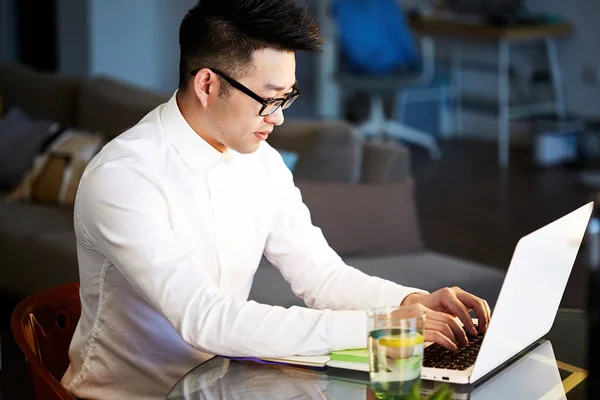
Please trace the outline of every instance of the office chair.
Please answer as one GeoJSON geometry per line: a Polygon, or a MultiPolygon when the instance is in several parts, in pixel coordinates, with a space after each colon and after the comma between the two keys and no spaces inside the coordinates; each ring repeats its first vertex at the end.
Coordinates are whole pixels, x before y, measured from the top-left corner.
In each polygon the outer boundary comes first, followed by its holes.
{"type": "Polygon", "coordinates": [[[35,399],[54,400],[76,400],[73,396],[59,383],[69,364],[68,351],[72,337],[81,313],[81,307],[79,293],[79,283],[56,287],[28,297],[16,306],[11,318],[11,329],[15,340],[25,356],[31,372],[35,399]]]}
{"type": "MultiPolygon", "coordinates": [[[[425,147],[433,159],[441,158],[441,151],[435,138],[431,135],[392,119],[385,117],[384,97],[390,94],[394,95],[406,88],[431,84],[434,77],[435,69],[435,52],[432,38],[420,38],[420,58],[418,66],[400,65],[394,69],[394,54],[387,55],[388,49],[382,49],[378,54],[375,43],[370,51],[382,63],[378,71],[376,63],[370,72],[352,65],[361,56],[367,57],[369,49],[364,52],[355,54],[354,61],[351,52],[360,52],[362,47],[368,46],[368,25],[358,32],[356,24],[350,24],[352,17],[350,13],[360,13],[362,7],[385,7],[377,10],[371,17],[378,20],[374,24],[383,24],[385,30],[385,20],[381,20],[374,14],[390,15],[389,11],[398,13],[397,17],[403,19],[403,12],[393,0],[379,0],[372,4],[370,0],[338,0],[332,9],[337,26],[336,39],[341,45],[337,55],[338,63],[336,78],[343,95],[347,95],[359,92],[369,94],[370,109],[368,119],[356,128],[362,138],[377,138],[383,135],[425,147]],[[353,40],[366,34],[367,40],[356,44],[353,40]]],[[[396,52],[407,54],[412,50],[390,49],[389,53],[396,52]]],[[[403,40],[415,41],[408,31],[403,40]]],[[[398,54],[398,59],[402,58],[403,54],[398,54]]],[[[412,46],[411,42],[404,46],[412,46]]],[[[381,34],[375,31],[375,35],[381,34]]]]}

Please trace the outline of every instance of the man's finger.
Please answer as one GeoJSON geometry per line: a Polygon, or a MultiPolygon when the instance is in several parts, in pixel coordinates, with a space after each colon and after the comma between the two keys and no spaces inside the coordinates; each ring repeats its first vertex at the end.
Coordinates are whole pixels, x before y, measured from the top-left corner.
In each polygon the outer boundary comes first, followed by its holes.
{"type": "Polygon", "coordinates": [[[427,312],[428,320],[436,321],[444,324],[448,326],[451,330],[456,343],[462,346],[466,346],[468,343],[468,339],[464,330],[455,318],[448,314],[443,313],[434,311],[427,312]]]}
{"type": "Polygon", "coordinates": [[[486,327],[486,331],[489,326],[489,322],[491,322],[491,310],[487,301],[484,298],[484,304],[487,311],[488,319],[488,325],[486,327]]]}
{"type": "Polygon", "coordinates": [[[435,330],[430,330],[426,329],[424,332],[425,340],[430,342],[434,342],[440,344],[440,345],[453,351],[457,351],[458,349],[457,345],[451,340],[440,332],[435,330]]]}
{"type": "Polygon", "coordinates": [[[425,330],[429,329],[432,330],[438,331],[448,338],[454,343],[458,345],[459,344],[452,330],[449,325],[443,322],[437,321],[430,319],[425,326],[425,330]]]}
{"type": "Polygon", "coordinates": [[[444,294],[441,300],[444,307],[453,315],[457,316],[462,322],[467,330],[471,335],[476,336],[478,331],[475,328],[467,307],[458,299],[453,290],[448,288],[444,294]]]}
{"type": "Polygon", "coordinates": [[[489,322],[489,318],[488,310],[483,300],[457,287],[455,292],[458,300],[468,308],[474,310],[478,319],[478,325],[482,333],[486,333],[489,322]]]}

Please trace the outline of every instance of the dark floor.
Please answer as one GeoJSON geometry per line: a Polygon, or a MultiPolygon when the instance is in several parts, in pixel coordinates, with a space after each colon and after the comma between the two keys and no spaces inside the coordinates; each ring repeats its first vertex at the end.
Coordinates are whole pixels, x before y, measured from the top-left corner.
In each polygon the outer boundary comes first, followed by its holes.
{"type": "MultiPolygon", "coordinates": [[[[417,187],[416,195],[425,242],[429,248],[455,256],[503,268],[507,268],[515,245],[520,237],[546,224],[581,205],[590,198],[591,191],[577,183],[576,177],[578,169],[540,169],[532,166],[530,154],[526,151],[512,150],[511,165],[508,173],[498,169],[496,148],[494,144],[462,141],[442,143],[443,157],[440,161],[431,161],[422,149],[413,149],[413,171],[417,187]]],[[[6,399],[27,399],[29,389],[26,367],[11,337],[8,322],[10,312],[18,299],[0,295],[0,333],[2,340],[2,370],[0,374],[0,397],[6,399]]],[[[586,306],[587,273],[583,259],[585,249],[581,250],[565,294],[562,305],[568,307],[582,307],[586,306]]]]}
{"type": "MultiPolygon", "coordinates": [[[[534,165],[529,150],[512,149],[510,168],[506,171],[501,170],[497,163],[497,148],[494,143],[461,141],[442,143],[443,158],[438,161],[432,161],[424,150],[412,148],[413,162],[413,172],[417,188],[416,197],[425,243],[431,249],[458,257],[506,269],[509,264],[515,245],[521,237],[590,201],[593,191],[577,182],[577,176],[581,170],[574,168],[539,168],[534,165]]],[[[587,270],[585,264],[585,241],[576,262],[561,305],[565,307],[586,308],[587,297],[587,270]]]]}

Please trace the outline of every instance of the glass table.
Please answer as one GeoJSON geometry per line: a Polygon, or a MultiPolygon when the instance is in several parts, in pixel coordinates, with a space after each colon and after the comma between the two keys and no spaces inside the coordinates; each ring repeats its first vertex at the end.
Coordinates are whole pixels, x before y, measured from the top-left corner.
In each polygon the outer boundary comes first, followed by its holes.
{"type": "MultiPolygon", "coordinates": [[[[436,392],[441,386],[449,386],[454,390],[453,399],[529,399],[537,398],[560,399],[585,399],[587,371],[584,370],[587,351],[587,316],[584,310],[560,309],[550,332],[510,364],[472,385],[450,385],[439,382],[422,381],[422,393],[424,398],[436,392]]],[[[369,388],[369,373],[331,368],[309,368],[294,366],[266,364],[251,361],[233,360],[222,357],[216,357],[193,369],[175,385],[167,396],[168,400],[193,399],[319,399],[368,400],[376,398],[369,388]]]]}

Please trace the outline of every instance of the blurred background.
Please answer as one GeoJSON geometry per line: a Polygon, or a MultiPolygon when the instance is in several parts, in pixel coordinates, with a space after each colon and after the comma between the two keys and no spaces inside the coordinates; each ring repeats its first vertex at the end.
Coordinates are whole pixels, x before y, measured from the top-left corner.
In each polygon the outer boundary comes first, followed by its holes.
{"type": "MultiPolygon", "coordinates": [[[[585,0],[376,0],[352,1],[299,0],[319,21],[326,39],[323,54],[297,54],[297,78],[303,95],[285,114],[287,122],[268,139],[290,167],[316,224],[321,227],[332,246],[351,264],[364,266],[363,271],[426,289],[458,285],[494,303],[518,239],[600,195],[600,54],[595,43],[600,35],[600,2],[585,0]]],[[[104,143],[130,127],[152,109],[169,98],[177,88],[179,59],[178,24],[195,0],[0,0],[0,191],[8,200],[0,202],[0,260],[1,336],[0,397],[27,398],[28,372],[9,329],[10,315],[16,304],[30,294],[78,279],[71,210],[66,194],[73,158],[85,163],[94,154],[64,156],[55,145],[60,134],[99,134],[104,143]]],[[[592,273],[600,263],[600,221],[593,219],[573,271],[560,307],[587,311],[595,307],[595,296],[588,296],[592,273]]],[[[261,298],[257,299],[287,306],[295,301],[282,298],[261,298]]],[[[585,323],[597,321],[594,312],[585,323]]]]}

